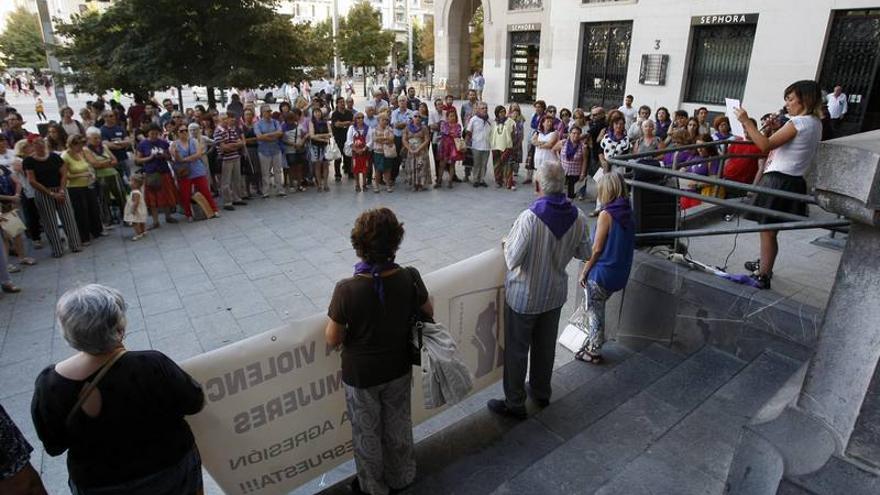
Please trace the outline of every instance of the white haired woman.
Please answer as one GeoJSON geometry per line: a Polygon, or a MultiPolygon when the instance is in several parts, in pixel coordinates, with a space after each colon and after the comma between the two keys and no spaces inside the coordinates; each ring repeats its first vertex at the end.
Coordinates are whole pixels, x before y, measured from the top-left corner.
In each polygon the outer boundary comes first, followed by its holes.
{"type": "Polygon", "coordinates": [[[31,410],[36,431],[47,453],[56,457],[66,451],[70,490],[74,495],[196,494],[202,492],[201,460],[191,431],[183,416],[198,413],[204,405],[204,395],[200,385],[165,355],[157,351],[126,351],[123,341],[126,334],[126,303],[118,291],[97,283],[69,290],[61,296],[55,308],[63,337],[78,352],[70,358],[44,369],[37,377],[31,410]]]}
{"type": "Polygon", "coordinates": [[[101,219],[106,228],[115,223],[121,223],[125,202],[125,195],[119,172],[117,169],[118,161],[110,149],[103,142],[100,129],[92,126],[85,130],[86,146],[83,151],[85,157],[95,170],[95,174],[99,188],[99,200],[101,211],[101,219]]]}

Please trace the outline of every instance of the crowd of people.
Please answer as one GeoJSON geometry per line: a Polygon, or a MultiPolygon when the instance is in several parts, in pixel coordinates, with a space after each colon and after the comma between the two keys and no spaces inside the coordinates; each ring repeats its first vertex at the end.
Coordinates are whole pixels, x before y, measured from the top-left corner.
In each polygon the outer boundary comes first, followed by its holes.
{"type": "MultiPolygon", "coordinates": [[[[519,215],[502,243],[508,272],[505,281],[504,399],[491,399],[486,406],[494,413],[518,419],[527,418],[526,399],[546,408],[552,397],[551,379],[560,314],[568,295],[566,268],[573,257],[585,262],[577,279],[587,298],[586,340],[574,359],[591,364],[602,364],[605,301],[626,286],[632,264],[636,229],[623,170],[610,166],[609,160],[624,153],[644,153],[659,166],[682,168],[699,175],[713,174],[782,191],[806,194],[805,175],[822,136],[822,95],[814,81],[798,81],[784,90],[785,111],[764,116],[761,129],[743,108],[734,112],[751,143],[731,141],[729,120],[722,116],[709,121],[706,109],[699,109],[694,118],[681,111],[634,107],[632,97],[607,114],[602,107],[559,111],[539,100],[528,128],[517,105],[494,107],[494,119],[473,89],[459,110],[451,97],[434,101],[434,111],[412,94],[391,95],[378,90],[360,113],[349,100],[338,98],[332,110],[322,98],[257,108],[234,97],[224,114],[200,108],[180,114],[169,101],[148,104],[138,101],[124,113],[118,103],[95,113],[97,120],[76,122],[67,108],[45,138],[22,131],[20,115],[9,112],[5,140],[0,138],[0,200],[26,211],[20,230],[37,246],[44,232],[56,257],[65,249],[57,228],[60,219],[70,250],[78,251],[122,221],[135,225],[135,240],[144,235],[147,212],[152,216],[151,228],[160,228],[160,212],[173,224],[179,205],[189,221],[200,204],[205,215],[246,205],[249,198],[308,191],[327,192],[331,169],[338,183],[345,174],[356,179],[354,190],[393,191],[400,174],[414,191],[456,183],[458,162],[472,187],[514,187],[519,164],[526,166],[525,182],[535,182],[536,201],[519,215]],[[597,224],[591,235],[586,214],[571,201],[583,193],[587,176],[597,181],[597,224]],[[734,146],[751,147],[740,162],[716,160],[686,162],[732,152],[734,146]],[[696,143],[706,144],[692,156],[676,147],[696,143]],[[189,202],[192,194],[202,195],[204,201],[189,202]]],[[[42,371],[38,378],[31,409],[37,432],[49,455],[67,452],[72,493],[199,493],[202,485],[199,454],[184,416],[198,412],[205,402],[201,387],[166,356],[154,351],[127,352],[124,345],[126,303],[117,291],[97,284],[71,289],[58,301],[56,312],[64,338],[79,353],[42,371]],[[140,425],[134,441],[126,422],[133,419],[140,425]]],[[[418,271],[403,269],[394,262],[405,231],[392,210],[382,208],[361,213],[352,229],[351,242],[359,259],[353,276],[337,283],[328,309],[327,344],[342,347],[342,376],[352,427],[357,476],[352,487],[356,493],[384,494],[410,486],[416,475],[410,411],[412,368],[407,356],[411,316],[417,309],[429,318],[434,311],[418,271]],[[374,428],[374,419],[382,417],[383,429],[374,428]]],[[[44,493],[37,474],[28,462],[30,447],[0,407],[0,429],[9,462],[0,465],[0,482],[26,493],[44,493]]],[[[761,233],[761,259],[748,266],[757,285],[768,289],[778,248],[775,231],[761,233]]],[[[805,203],[761,193],[751,203],[776,211],[806,215],[805,203]]],[[[3,236],[26,266],[21,237],[8,237],[5,218],[3,236]]],[[[762,225],[780,221],[767,214],[752,217],[762,225]]],[[[5,275],[3,291],[18,292],[5,275]]]]}

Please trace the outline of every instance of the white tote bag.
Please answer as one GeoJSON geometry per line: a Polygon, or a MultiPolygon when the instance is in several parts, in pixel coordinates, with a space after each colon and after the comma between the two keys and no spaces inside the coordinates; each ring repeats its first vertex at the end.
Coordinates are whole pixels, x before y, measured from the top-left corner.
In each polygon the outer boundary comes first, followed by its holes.
{"type": "Polygon", "coordinates": [[[586,289],[579,290],[575,311],[569,318],[568,323],[558,338],[558,343],[573,353],[578,352],[585,344],[587,337],[587,328],[588,324],[587,307],[588,301],[586,295],[586,289]]]}

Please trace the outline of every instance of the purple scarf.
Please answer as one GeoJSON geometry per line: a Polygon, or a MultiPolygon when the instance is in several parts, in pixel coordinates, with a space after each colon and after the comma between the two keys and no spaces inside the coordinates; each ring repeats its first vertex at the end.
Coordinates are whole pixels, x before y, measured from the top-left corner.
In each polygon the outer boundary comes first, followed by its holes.
{"type": "Polygon", "coordinates": [[[564,194],[560,193],[541,196],[533,202],[530,209],[551,231],[557,239],[560,239],[569,229],[578,217],[578,209],[566,198],[564,194]]]}
{"type": "Polygon", "coordinates": [[[577,152],[579,148],[580,144],[573,146],[571,144],[571,140],[567,139],[564,146],[564,150],[563,150],[565,158],[569,161],[573,160],[573,159],[577,152]]]}
{"type": "Polygon", "coordinates": [[[356,263],[355,266],[354,275],[365,274],[370,274],[373,281],[373,287],[377,294],[382,305],[384,306],[385,302],[384,283],[380,274],[385,271],[400,267],[392,261],[373,264],[363,261],[356,263]]]}
{"type": "Polygon", "coordinates": [[[422,129],[422,125],[420,123],[417,127],[413,122],[411,122],[407,125],[408,129],[411,134],[415,134],[419,133],[422,129]]]}
{"type": "Polygon", "coordinates": [[[631,214],[632,212],[629,200],[625,198],[619,197],[603,207],[604,211],[608,212],[617,223],[627,230],[632,224],[632,219],[631,214]]]}

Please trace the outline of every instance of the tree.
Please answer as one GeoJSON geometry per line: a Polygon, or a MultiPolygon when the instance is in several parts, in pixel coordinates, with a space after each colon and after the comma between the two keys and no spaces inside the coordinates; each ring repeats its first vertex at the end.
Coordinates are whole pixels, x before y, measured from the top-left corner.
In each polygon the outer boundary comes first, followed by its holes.
{"type": "Polygon", "coordinates": [[[421,31],[418,47],[418,51],[425,64],[434,64],[434,21],[433,17],[428,17],[424,27],[421,31]]]}
{"type": "Polygon", "coordinates": [[[37,70],[47,65],[46,51],[42,38],[38,16],[29,12],[25,7],[20,7],[10,13],[6,21],[6,29],[0,36],[0,54],[2,54],[3,62],[7,67],[27,67],[37,70]]]}
{"type": "Polygon", "coordinates": [[[330,52],[329,44],[307,24],[293,25],[288,17],[274,13],[275,0],[127,0],[114,3],[104,14],[86,13],[58,26],[58,33],[70,42],[56,49],[59,59],[75,72],[68,79],[82,92],[102,92],[111,88],[142,95],[153,90],[182,85],[208,86],[209,105],[213,105],[213,87],[253,87],[279,85],[308,74],[313,66],[325,65],[330,52]]]}
{"type": "MultiPolygon", "coordinates": [[[[339,33],[338,43],[340,55],[347,65],[362,68],[365,76],[367,68],[376,68],[385,64],[392,50],[394,41],[394,33],[382,30],[380,13],[376,10],[366,1],[361,1],[353,6],[349,12],[345,22],[346,29],[339,33]]],[[[364,91],[366,95],[366,77],[364,78],[364,91]]]]}
{"type": "Polygon", "coordinates": [[[475,11],[471,22],[474,27],[473,31],[470,35],[470,71],[473,73],[478,70],[482,71],[484,55],[484,17],[482,4],[480,4],[475,11]]]}
{"type": "MultiPolygon", "coordinates": [[[[424,35],[424,29],[419,23],[413,23],[412,29],[413,63],[413,70],[417,71],[424,70],[426,63],[422,55],[420,49],[421,41],[424,35]]],[[[396,41],[394,44],[394,57],[400,65],[401,62],[408,63],[408,46],[406,41],[396,41]]]]}

